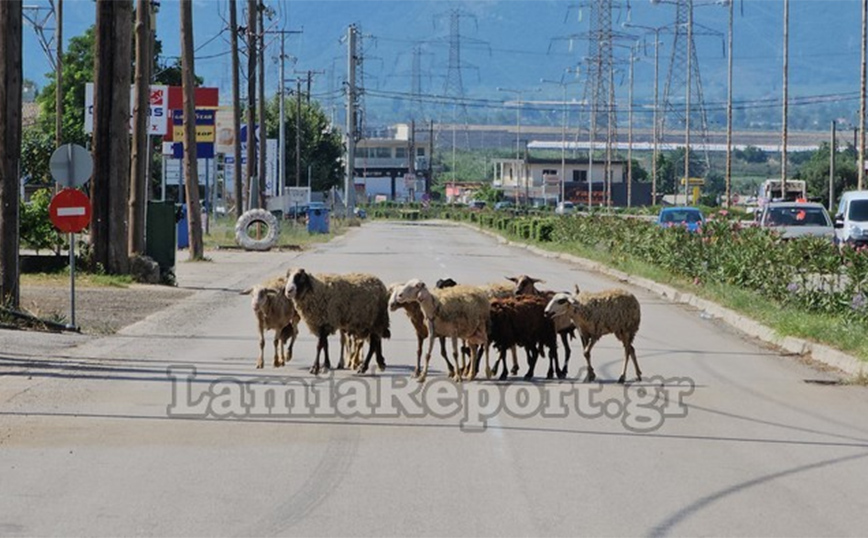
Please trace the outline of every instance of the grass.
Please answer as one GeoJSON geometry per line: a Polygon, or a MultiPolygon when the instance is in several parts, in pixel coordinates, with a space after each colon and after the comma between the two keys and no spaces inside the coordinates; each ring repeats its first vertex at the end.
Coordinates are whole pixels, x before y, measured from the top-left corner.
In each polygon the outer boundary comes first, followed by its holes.
{"type": "MultiPolygon", "coordinates": [[[[105,287],[126,288],[134,282],[130,275],[116,275],[96,274],[84,272],[76,272],[76,276],[75,283],[77,287],[85,287],[92,288],[105,287]]],[[[48,287],[69,286],[69,269],[54,273],[45,273],[21,274],[21,286],[39,286],[48,287]]]]}
{"type": "MultiPolygon", "coordinates": [[[[358,221],[332,218],[330,222],[330,230],[328,234],[309,233],[304,223],[295,223],[290,220],[282,220],[277,244],[278,248],[304,248],[310,245],[326,242],[346,232],[349,227],[358,226],[358,221]]],[[[205,248],[238,248],[235,239],[235,219],[231,217],[222,217],[217,219],[211,224],[210,233],[204,236],[204,242],[205,248]]]]}
{"type": "Polygon", "coordinates": [[[792,336],[820,343],[847,353],[868,362],[868,340],[865,336],[864,327],[845,317],[812,313],[788,306],[775,303],[755,292],[720,283],[710,283],[699,285],[674,275],[658,267],[633,259],[618,259],[607,252],[585,247],[581,245],[526,241],[546,250],[567,253],[601,263],[624,272],[658,282],[712,301],[766,325],[782,336],[792,336]]]}

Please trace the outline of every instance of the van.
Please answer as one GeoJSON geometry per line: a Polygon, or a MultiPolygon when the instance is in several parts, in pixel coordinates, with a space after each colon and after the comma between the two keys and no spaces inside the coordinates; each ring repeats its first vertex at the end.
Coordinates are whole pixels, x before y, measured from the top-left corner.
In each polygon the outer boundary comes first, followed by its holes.
{"type": "Polygon", "coordinates": [[[843,193],[834,220],[836,241],[839,245],[846,244],[856,247],[868,245],[868,190],[852,191],[843,193]]]}

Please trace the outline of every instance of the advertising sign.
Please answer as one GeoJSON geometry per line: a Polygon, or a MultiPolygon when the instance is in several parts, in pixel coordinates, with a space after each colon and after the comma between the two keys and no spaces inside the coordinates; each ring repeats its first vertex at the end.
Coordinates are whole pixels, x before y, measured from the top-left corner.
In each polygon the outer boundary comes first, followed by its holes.
{"type": "MultiPolygon", "coordinates": [[[[148,126],[149,134],[159,136],[167,134],[168,128],[168,86],[162,85],[151,85],[149,92],[149,117],[148,126]]],[[[94,83],[87,83],[85,89],[85,104],[84,127],[86,133],[93,133],[94,109],[94,83]]],[[[135,108],[135,88],[131,85],[130,100],[130,132],[133,132],[133,115],[135,108]]]]}

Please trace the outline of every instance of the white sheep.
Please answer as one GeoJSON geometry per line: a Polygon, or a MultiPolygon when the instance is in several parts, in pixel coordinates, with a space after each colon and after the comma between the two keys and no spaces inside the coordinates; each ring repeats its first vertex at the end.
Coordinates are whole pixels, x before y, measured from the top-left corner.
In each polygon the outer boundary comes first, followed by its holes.
{"type": "MultiPolygon", "coordinates": [[[[397,299],[397,294],[399,290],[404,284],[391,284],[388,288],[390,292],[389,307],[390,312],[400,309],[404,310],[413,327],[417,337],[416,367],[413,373],[413,377],[418,377],[421,372],[421,360],[424,341],[429,335],[428,327],[423,313],[420,304],[415,301],[399,303],[397,299]]],[[[454,375],[454,368],[452,364],[449,360],[445,350],[445,336],[439,334],[435,336],[440,340],[440,348],[441,354],[447,365],[450,376],[454,375]]],[[[438,280],[438,287],[443,282],[438,280]]],[[[454,281],[449,286],[455,286],[454,281]]]]}
{"type": "Polygon", "coordinates": [[[613,334],[623,343],[625,356],[622,372],[618,382],[624,384],[628,364],[631,358],[637,378],[641,382],[641,375],[633,343],[639,328],[641,317],[639,302],[633,294],[621,289],[612,289],[597,293],[583,292],[576,285],[574,294],[556,293],[545,309],[545,315],[555,319],[561,316],[568,316],[579,329],[588,370],[586,381],[594,381],[596,377],[590,360],[592,348],[601,337],[608,334],[613,334]]]}
{"type": "Polygon", "coordinates": [[[274,350],[273,367],[283,366],[292,359],[293,346],[298,333],[297,326],[300,318],[291,300],[284,295],[285,280],[281,277],[253,287],[250,291],[252,296],[251,305],[258,324],[259,340],[259,354],[255,368],[262,369],[264,364],[265,333],[269,330],[274,330],[274,350]],[[289,341],[288,354],[286,348],[287,341],[289,341]]]}
{"type": "MultiPolygon", "coordinates": [[[[458,364],[459,358],[463,361],[462,355],[456,352],[459,338],[464,340],[471,350],[469,379],[474,379],[476,375],[476,361],[479,351],[478,346],[483,346],[486,363],[486,376],[491,378],[488,344],[488,326],[490,318],[490,305],[487,295],[477,287],[459,286],[431,291],[418,278],[409,281],[397,290],[396,299],[398,303],[418,302],[425,317],[430,335],[442,335],[451,338],[456,362],[454,379],[459,382],[465,374],[466,367],[458,364]]],[[[435,338],[430,338],[423,371],[418,380],[421,384],[426,378],[435,338]]]]}
{"type": "Polygon", "coordinates": [[[382,338],[390,338],[388,307],[388,292],[381,280],[372,275],[353,273],[341,275],[331,274],[311,274],[302,269],[290,269],[287,273],[285,289],[285,295],[292,300],[309,329],[318,339],[316,357],[311,373],[317,375],[320,371],[320,353],[324,352],[323,370],[331,369],[328,351],[328,336],[339,330],[357,341],[369,340],[370,344],[366,359],[358,369],[359,374],[366,372],[373,354],[377,354],[377,362],[380,369],[385,369],[385,361],[382,354],[382,338]]]}

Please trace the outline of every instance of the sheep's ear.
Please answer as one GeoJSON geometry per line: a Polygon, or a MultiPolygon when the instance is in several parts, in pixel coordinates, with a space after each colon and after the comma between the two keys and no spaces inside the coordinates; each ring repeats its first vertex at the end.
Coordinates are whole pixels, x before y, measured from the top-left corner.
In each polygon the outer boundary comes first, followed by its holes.
{"type": "Polygon", "coordinates": [[[579,295],[581,292],[581,291],[578,285],[576,283],[575,288],[575,295],[579,295]]]}
{"type": "Polygon", "coordinates": [[[518,279],[515,277],[507,277],[509,276],[505,277],[507,280],[512,281],[512,282],[517,284],[518,283],[518,279]]]}
{"type": "Polygon", "coordinates": [[[427,288],[424,282],[418,282],[415,287],[416,291],[416,299],[419,300],[423,299],[428,292],[427,288]]]}
{"type": "Polygon", "coordinates": [[[541,279],[532,278],[530,279],[534,284],[539,283],[544,284],[545,282],[545,281],[541,279]]]}

